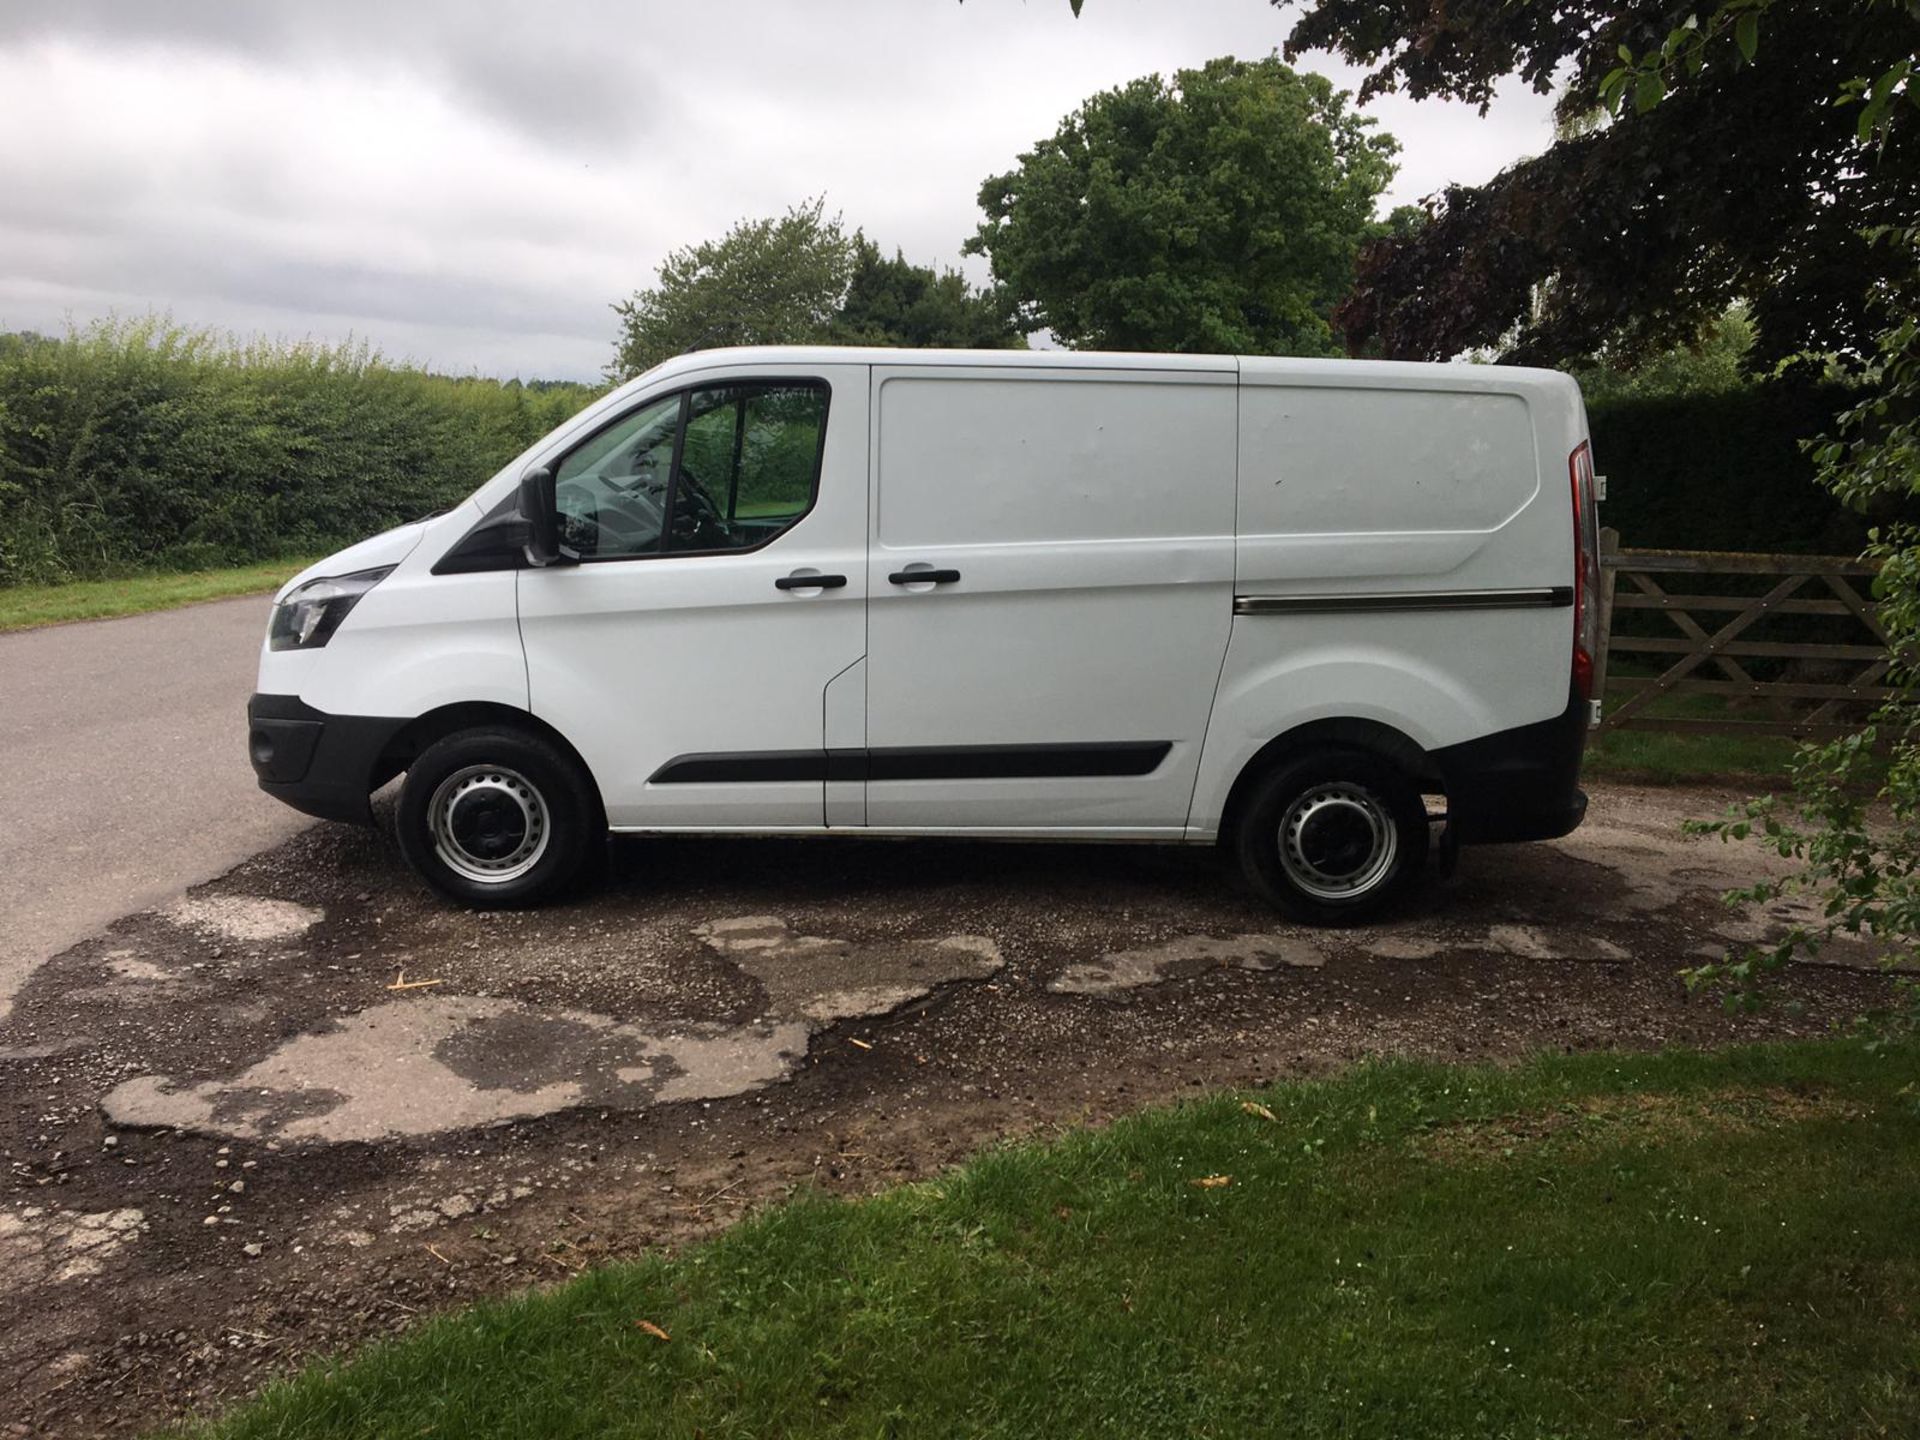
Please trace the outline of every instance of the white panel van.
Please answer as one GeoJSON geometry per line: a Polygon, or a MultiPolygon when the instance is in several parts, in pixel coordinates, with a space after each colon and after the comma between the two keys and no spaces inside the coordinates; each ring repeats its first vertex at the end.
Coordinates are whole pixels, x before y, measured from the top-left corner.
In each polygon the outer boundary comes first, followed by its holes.
{"type": "Polygon", "coordinates": [[[625,385],[543,439],[451,512],[355,545],[298,576],[277,596],[249,710],[249,749],[262,789],[313,815],[365,821],[371,792],[404,772],[396,820],[402,851],[428,882],[467,905],[527,905],[567,887],[613,832],[873,834],[1179,842],[1230,847],[1256,890],[1298,918],[1338,922],[1375,912],[1426,863],[1437,822],[1442,846],[1559,837],[1578,825],[1596,626],[1597,535],[1588,430],[1577,386],[1561,373],[1503,367],[1131,354],[760,348],[686,354],[625,385]]]}

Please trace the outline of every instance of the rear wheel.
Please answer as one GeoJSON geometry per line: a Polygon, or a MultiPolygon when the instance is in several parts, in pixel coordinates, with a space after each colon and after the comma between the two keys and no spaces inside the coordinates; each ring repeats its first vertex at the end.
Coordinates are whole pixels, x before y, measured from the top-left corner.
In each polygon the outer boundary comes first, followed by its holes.
{"type": "Polygon", "coordinates": [[[1288,760],[1258,782],[1241,816],[1235,841],[1242,870],[1261,896],[1297,918],[1318,924],[1354,923],[1376,914],[1406,888],[1425,863],[1429,840],[1425,808],[1418,790],[1392,764],[1363,751],[1323,750],[1288,760]]]}
{"type": "Polygon", "coordinates": [[[411,866],[434,888],[459,902],[483,908],[526,906],[549,899],[575,883],[604,843],[604,829],[592,785],[576,761],[543,738],[521,730],[495,726],[457,732],[429,746],[409,768],[399,798],[397,825],[400,847],[411,866]]]}

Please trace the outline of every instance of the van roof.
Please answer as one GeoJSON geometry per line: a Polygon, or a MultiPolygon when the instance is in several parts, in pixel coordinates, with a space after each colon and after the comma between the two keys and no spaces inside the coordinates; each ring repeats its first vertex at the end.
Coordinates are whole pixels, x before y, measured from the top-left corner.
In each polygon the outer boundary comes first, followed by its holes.
{"type": "Polygon", "coordinates": [[[667,360],[643,377],[650,383],[684,373],[737,364],[849,364],[1054,370],[1121,370],[1236,374],[1249,383],[1328,384],[1514,391],[1571,385],[1570,379],[1557,371],[1487,364],[1404,362],[1311,357],[1285,357],[1051,350],[989,350],[811,346],[753,346],[693,351],[667,360]]]}
{"type": "Polygon", "coordinates": [[[1018,349],[960,349],[857,346],[746,346],[691,351],[663,362],[653,373],[667,375],[684,369],[743,363],[844,364],[1037,368],[1168,370],[1234,373],[1238,363],[1233,356],[1018,349]]]}

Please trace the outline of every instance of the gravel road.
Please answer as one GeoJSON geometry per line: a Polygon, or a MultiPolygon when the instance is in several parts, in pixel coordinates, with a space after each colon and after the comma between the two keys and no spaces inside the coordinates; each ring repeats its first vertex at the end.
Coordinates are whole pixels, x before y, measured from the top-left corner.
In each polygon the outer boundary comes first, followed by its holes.
{"type": "Polygon", "coordinates": [[[0,1029],[0,1437],[140,1434],[187,1410],[218,1407],[319,1355],[414,1324],[423,1314],[700,1237],[802,1185],[855,1193],[934,1173],[994,1141],[1102,1119],[1208,1088],[1325,1072],[1372,1055],[1506,1059],[1537,1051],[1695,1045],[1820,1032],[1886,997],[1859,946],[1790,977],[1798,1007],[1740,1016],[1684,991],[1675,970],[1731,943],[1769,935],[1790,915],[1735,916],[1714,895],[1772,862],[1755,847],[1685,839],[1679,820],[1717,810],[1730,795],[1597,785],[1589,822],[1564,842],[1466,852],[1452,881],[1430,878],[1386,924],[1340,932],[1289,927],[1234,886],[1209,851],[854,840],[659,839],[615,845],[608,881],[596,892],[535,913],[482,914],[446,905],[409,877],[383,830],[318,824],[184,897],[123,919],[36,969],[0,1029]]]}
{"type": "Polygon", "coordinates": [[[36,966],[123,915],[160,903],[291,836],[311,822],[258,792],[245,754],[244,715],[266,617],[267,597],[253,596],[130,618],[59,625],[0,637],[0,842],[0,1019],[36,966]]]}

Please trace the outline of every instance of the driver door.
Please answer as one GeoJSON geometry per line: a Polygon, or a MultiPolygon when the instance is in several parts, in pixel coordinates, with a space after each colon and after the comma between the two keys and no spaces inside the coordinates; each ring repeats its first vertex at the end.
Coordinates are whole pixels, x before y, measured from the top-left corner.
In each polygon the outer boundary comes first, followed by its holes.
{"type": "Polygon", "coordinates": [[[623,829],[819,828],[825,824],[827,689],[865,655],[868,400],[866,367],[832,365],[793,370],[745,366],[641,400],[552,463],[563,544],[579,562],[519,571],[519,610],[532,709],[578,748],[600,786],[610,826],[623,829]]]}

